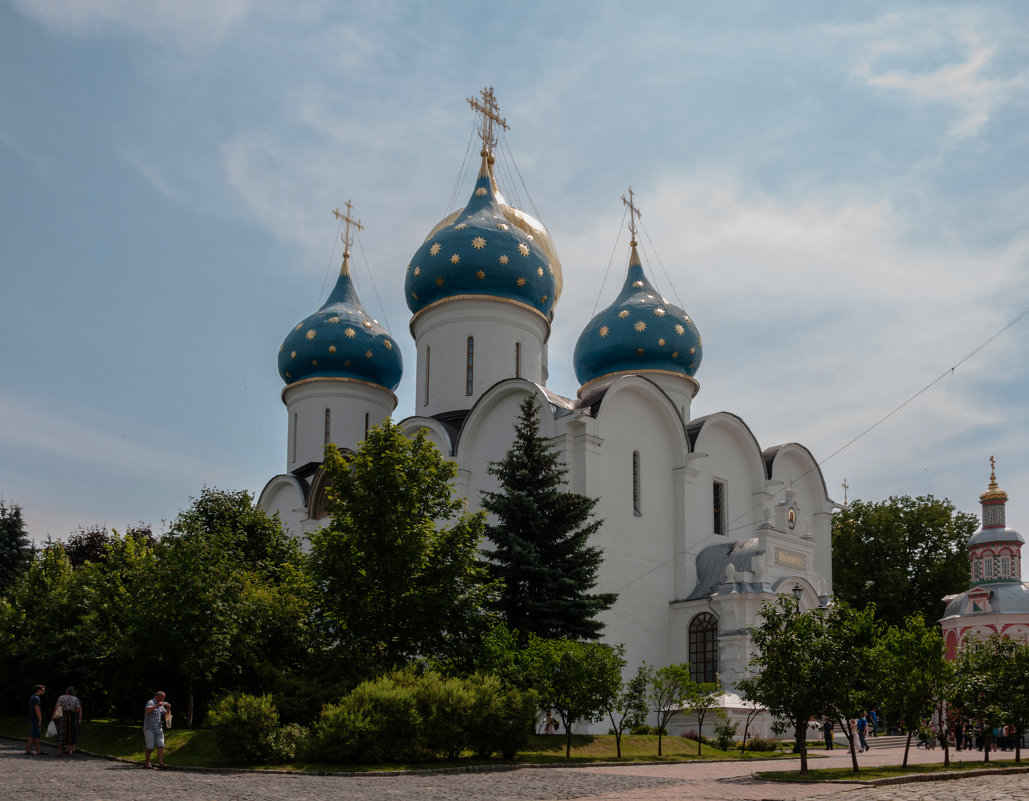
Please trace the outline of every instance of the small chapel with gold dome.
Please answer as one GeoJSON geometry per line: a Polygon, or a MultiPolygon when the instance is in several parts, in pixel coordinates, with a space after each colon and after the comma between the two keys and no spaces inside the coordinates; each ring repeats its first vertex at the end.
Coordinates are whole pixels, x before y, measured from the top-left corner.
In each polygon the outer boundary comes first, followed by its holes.
{"type": "MultiPolygon", "coordinates": [[[[322,454],[327,443],[354,450],[373,426],[394,415],[400,381],[415,382],[415,406],[398,424],[409,434],[423,429],[442,453],[459,465],[457,492],[476,510],[483,490],[497,489],[488,467],[510,449],[521,400],[533,395],[541,407],[540,428],[564,458],[569,490],[599,499],[594,513],[604,521],[593,542],[605,555],[595,591],[617,593],[617,601],[602,617],[605,642],[624,644],[631,671],[643,660],[655,667],[688,660],[696,680],[721,682],[728,692],[744,677],[751,651],[748,631],[763,604],[783,592],[799,596],[803,609],[825,604],[832,594],[830,499],[818,463],[803,445],[791,442],[764,448],[742,418],[726,410],[694,418],[690,407],[698,392],[704,341],[690,313],[664,298],[644,269],[637,251],[635,197],[628,198],[630,235],[623,287],[581,332],[574,353],[548,354],[548,343],[562,291],[574,291],[575,264],[563,268],[550,234],[537,219],[507,202],[494,174],[495,125],[505,126],[491,88],[469,102],[480,116],[481,165],[466,205],[431,227],[423,242],[411,242],[411,262],[397,268],[392,285],[405,293],[417,363],[405,367],[394,336],[367,314],[351,280],[347,246],[337,283],[322,306],[288,332],[277,357],[288,421],[285,469],[266,484],[258,503],[300,538],[327,522],[322,454]],[[570,360],[580,386],[567,396],[548,386],[549,359],[570,360]]],[[[345,243],[355,222],[347,205],[345,243]]]]}

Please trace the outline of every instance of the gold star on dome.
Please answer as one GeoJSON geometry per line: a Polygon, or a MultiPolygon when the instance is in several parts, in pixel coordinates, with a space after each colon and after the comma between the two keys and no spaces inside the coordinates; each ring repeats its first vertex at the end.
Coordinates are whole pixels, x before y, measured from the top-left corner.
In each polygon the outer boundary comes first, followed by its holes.
{"type": "Polygon", "coordinates": [[[437,242],[430,247],[429,252],[432,257],[438,255],[441,250],[441,245],[437,242]]]}
{"type": "Polygon", "coordinates": [[[644,287],[644,282],[640,280],[638,280],[633,283],[633,287],[637,288],[641,288],[644,287]]]}
{"type": "Polygon", "coordinates": [[[690,348],[690,354],[695,354],[696,350],[695,348],[690,348]]]}
{"type": "Polygon", "coordinates": [[[436,277],[435,282],[438,286],[442,286],[444,283],[444,279],[441,277],[436,277]]]}
{"type": "Polygon", "coordinates": [[[365,328],[369,328],[370,329],[373,325],[371,321],[370,321],[365,320],[362,324],[365,328]]]}
{"type": "Polygon", "coordinates": [[[509,230],[509,226],[503,223],[499,223],[494,226],[498,230],[502,230],[504,231],[509,230]]]}
{"type": "Polygon", "coordinates": [[[618,313],[618,318],[624,319],[628,317],[630,313],[629,312],[628,310],[623,310],[618,313]]]}
{"type": "Polygon", "coordinates": [[[317,367],[318,365],[318,360],[316,359],[312,359],[312,366],[317,367]]]}
{"type": "Polygon", "coordinates": [[[287,371],[286,373],[286,377],[289,378],[291,378],[291,374],[287,371]]]}
{"type": "Polygon", "coordinates": [[[643,355],[644,353],[644,352],[643,348],[637,348],[637,351],[636,351],[638,355],[643,355]]]}
{"type": "Polygon", "coordinates": [[[548,269],[550,274],[554,274],[554,268],[552,264],[548,264],[548,269]]]}
{"type": "Polygon", "coordinates": [[[391,341],[389,340],[384,340],[383,342],[384,346],[387,351],[391,351],[393,346],[391,341]]]}
{"type": "Polygon", "coordinates": [[[328,318],[327,322],[331,324],[338,324],[340,321],[340,317],[336,316],[335,316],[328,318]]]}
{"type": "Polygon", "coordinates": [[[416,277],[420,275],[421,271],[420,266],[416,266],[414,269],[414,274],[416,277]]]}
{"type": "Polygon", "coordinates": [[[544,273],[542,267],[538,267],[540,268],[537,268],[537,272],[538,276],[542,277],[544,273]]]}
{"type": "Polygon", "coordinates": [[[335,345],[330,345],[328,349],[328,350],[330,354],[335,353],[337,349],[335,345]]]}
{"type": "Polygon", "coordinates": [[[654,310],[654,314],[659,317],[663,317],[666,313],[664,309],[659,307],[654,310]]]}
{"type": "Polygon", "coordinates": [[[609,328],[605,325],[606,326],[601,326],[598,332],[600,337],[603,338],[607,336],[609,332],[609,328]]]}
{"type": "Polygon", "coordinates": [[[279,351],[280,352],[282,351],[284,347],[284,343],[282,344],[280,344],[279,351]]]}
{"type": "Polygon", "coordinates": [[[419,300],[419,297],[417,293],[416,292],[412,292],[412,298],[416,300],[419,300]]]}
{"type": "Polygon", "coordinates": [[[698,337],[698,345],[700,346],[704,345],[703,344],[702,338],[698,337]]]}
{"type": "Polygon", "coordinates": [[[373,354],[371,350],[367,350],[365,353],[365,357],[370,359],[371,357],[372,359],[373,354]]]}
{"type": "Polygon", "coordinates": [[[357,335],[355,329],[351,327],[347,327],[344,331],[344,335],[348,338],[353,338],[357,335]]]}
{"type": "Polygon", "coordinates": [[[462,230],[468,227],[466,223],[461,223],[455,226],[455,230],[462,230]]]}
{"type": "Polygon", "coordinates": [[[508,256],[506,254],[502,254],[499,258],[499,264],[504,265],[508,264],[509,260],[508,256]]]}
{"type": "Polygon", "coordinates": [[[672,357],[673,359],[677,359],[679,354],[678,354],[677,350],[676,352],[673,352],[672,357]]]}
{"type": "Polygon", "coordinates": [[[524,286],[526,282],[524,277],[519,277],[516,282],[519,287],[524,286]]]}
{"type": "Polygon", "coordinates": [[[344,365],[346,367],[350,367],[351,365],[351,360],[347,359],[349,360],[345,360],[344,365]]]}
{"type": "Polygon", "coordinates": [[[488,193],[485,187],[478,187],[475,191],[475,195],[478,196],[484,196],[488,193]]]}
{"type": "Polygon", "coordinates": [[[295,327],[294,331],[298,331],[302,329],[303,325],[303,323],[299,324],[295,327]]]}
{"type": "Polygon", "coordinates": [[[455,253],[450,257],[450,261],[452,264],[456,264],[460,262],[460,257],[459,255],[455,253]]]}
{"type": "Polygon", "coordinates": [[[519,253],[524,257],[527,257],[529,254],[529,250],[528,246],[523,243],[519,243],[518,248],[519,253]]]}
{"type": "Polygon", "coordinates": [[[485,272],[482,270],[478,270],[475,275],[478,280],[484,280],[485,276],[485,272]]]}
{"type": "Polygon", "coordinates": [[[483,249],[486,245],[486,240],[482,236],[476,237],[472,240],[472,245],[474,249],[479,250],[483,249]]]}
{"type": "Polygon", "coordinates": [[[692,363],[690,363],[689,368],[694,368],[696,367],[696,363],[694,362],[692,363]]]}
{"type": "Polygon", "coordinates": [[[680,324],[676,324],[674,327],[675,332],[680,336],[684,334],[685,332],[685,328],[680,324]]]}
{"type": "Polygon", "coordinates": [[[541,303],[545,303],[547,301],[548,297],[549,296],[545,294],[541,296],[541,300],[540,301],[541,303]]]}
{"type": "Polygon", "coordinates": [[[634,329],[638,332],[642,332],[646,330],[646,323],[643,321],[637,321],[634,325],[634,329]]]}
{"type": "Polygon", "coordinates": [[[306,339],[311,340],[313,340],[316,336],[316,331],[313,329],[309,329],[306,333],[306,339]]]}
{"type": "Polygon", "coordinates": [[[534,241],[534,237],[530,234],[527,234],[527,239],[531,241],[534,241]]]}
{"type": "Polygon", "coordinates": [[[291,351],[290,358],[296,358],[297,353],[295,352],[297,351],[291,351]]]}
{"type": "Polygon", "coordinates": [[[658,341],[659,346],[665,346],[666,342],[665,339],[661,338],[658,341]]]}

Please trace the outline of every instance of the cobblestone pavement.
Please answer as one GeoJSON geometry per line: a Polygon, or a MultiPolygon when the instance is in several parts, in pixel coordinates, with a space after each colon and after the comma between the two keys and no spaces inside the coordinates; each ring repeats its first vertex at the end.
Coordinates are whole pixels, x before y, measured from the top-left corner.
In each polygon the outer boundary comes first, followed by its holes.
{"type": "MultiPolygon", "coordinates": [[[[180,801],[270,801],[277,798],[299,801],[391,801],[395,799],[454,801],[542,801],[552,799],[597,799],[603,801],[663,801],[670,798],[697,801],[753,801],[799,799],[814,801],[941,801],[1023,801],[1029,797],[1029,773],[878,787],[854,785],[809,785],[774,783],[753,779],[753,770],[795,767],[796,760],[613,766],[578,768],[532,768],[484,773],[359,777],[145,770],[138,766],[89,757],[23,756],[23,744],[0,742],[0,799],[17,801],[148,801],[159,798],[180,801]]],[[[902,759],[902,748],[881,748],[859,756],[862,765],[895,764],[902,759]]],[[[847,752],[838,751],[832,757],[812,760],[818,767],[849,765],[847,752]]],[[[942,752],[914,751],[911,762],[942,761],[942,752]]],[[[982,757],[973,751],[970,760],[979,761],[982,757]]]]}

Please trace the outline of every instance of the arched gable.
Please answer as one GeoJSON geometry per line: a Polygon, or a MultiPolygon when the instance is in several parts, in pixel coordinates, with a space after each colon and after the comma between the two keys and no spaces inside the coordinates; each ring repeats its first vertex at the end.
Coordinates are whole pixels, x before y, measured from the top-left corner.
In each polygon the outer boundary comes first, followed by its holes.
{"type": "Polygon", "coordinates": [[[434,418],[419,416],[412,416],[402,420],[396,425],[405,436],[411,437],[424,430],[428,439],[437,447],[444,456],[453,457],[454,453],[454,446],[452,442],[451,434],[442,422],[434,418]]]}
{"type": "Polygon", "coordinates": [[[832,504],[819,463],[806,447],[798,443],[793,442],[775,446],[765,450],[762,455],[765,462],[768,479],[793,484],[795,489],[802,485],[813,496],[818,496],[828,504],[832,504]]]}
{"type": "Polygon", "coordinates": [[[269,480],[259,495],[257,506],[270,516],[277,514],[284,527],[295,537],[301,537],[304,529],[303,524],[307,517],[308,486],[291,474],[280,474],[269,480]]]}
{"type": "MultiPolygon", "coordinates": [[[[675,403],[659,385],[644,376],[636,375],[626,375],[617,379],[607,387],[597,406],[596,416],[599,436],[605,439],[613,429],[623,429],[626,424],[619,413],[623,409],[639,408],[640,402],[646,408],[649,418],[657,423],[659,430],[655,433],[660,436],[673,455],[671,460],[681,465],[685,464],[689,448],[685,423],[679,413],[675,403]]],[[[637,424],[641,418],[637,415],[637,424]]]]}
{"type": "Polygon", "coordinates": [[[748,493],[759,492],[765,487],[765,469],[760,446],[749,426],[737,415],[723,411],[698,418],[690,423],[689,428],[692,450],[706,456],[700,469],[717,476],[719,470],[733,473],[738,477],[744,477],[748,493]]]}

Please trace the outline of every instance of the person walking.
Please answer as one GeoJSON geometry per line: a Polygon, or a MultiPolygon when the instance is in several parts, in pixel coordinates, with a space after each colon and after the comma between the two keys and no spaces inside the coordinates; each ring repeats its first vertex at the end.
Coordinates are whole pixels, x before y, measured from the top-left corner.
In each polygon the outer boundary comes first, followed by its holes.
{"type": "Polygon", "coordinates": [[[858,720],[856,726],[862,753],[863,752],[868,751],[869,747],[866,738],[866,732],[868,725],[865,713],[862,713],[861,717],[858,720]]]}
{"type": "Polygon", "coordinates": [[[42,705],[41,696],[45,694],[45,685],[36,684],[29,703],[29,711],[30,731],[25,754],[43,755],[49,753],[41,750],[40,744],[42,713],[42,705]],[[33,753],[33,743],[36,747],[33,753]]]}
{"type": "Polygon", "coordinates": [[[156,748],[158,756],[158,768],[166,768],[164,760],[165,741],[162,723],[165,715],[171,713],[171,704],[166,701],[166,694],[162,691],[157,691],[152,699],[148,701],[145,707],[143,727],[145,742],[145,757],[144,768],[153,768],[151,761],[152,751],[156,748]]]}
{"type": "Polygon", "coordinates": [[[75,687],[68,687],[65,693],[58,698],[55,707],[55,714],[58,707],[62,713],[55,719],[57,726],[58,755],[74,755],[77,744],[79,731],[82,719],[82,705],[76,695],[75,687]]]}
{"type": "Polygon", "coordinates": [[[824,737],[825,747],[828,750],[833,750],[834,746],[833,739],[833,725],[831,719],[825,716],[822,728],[824,737]]]}

